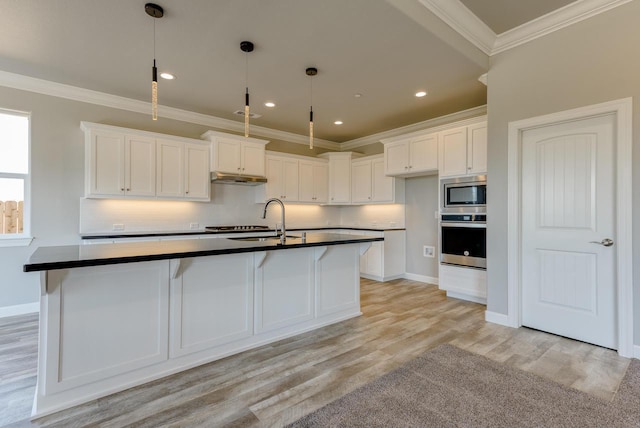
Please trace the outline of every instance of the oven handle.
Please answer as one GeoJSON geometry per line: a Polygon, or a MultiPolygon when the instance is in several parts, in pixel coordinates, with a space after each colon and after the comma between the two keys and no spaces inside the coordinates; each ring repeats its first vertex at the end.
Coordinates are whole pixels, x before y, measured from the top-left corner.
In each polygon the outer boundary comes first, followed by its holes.
{"type": "Polygon", "coordinates": [[[476,222],[441,222],[441,226],[444,227],[453,227],[474,228],[486,228],[486,223],[476,222]]]}

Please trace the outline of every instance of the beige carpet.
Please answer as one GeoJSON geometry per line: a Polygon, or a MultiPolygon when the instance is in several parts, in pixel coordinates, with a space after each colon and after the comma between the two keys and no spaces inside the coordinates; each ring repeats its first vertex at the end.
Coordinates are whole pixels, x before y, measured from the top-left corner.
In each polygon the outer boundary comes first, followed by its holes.
{"type": "Polygon", "coordinates": [[[640,427],[640,361],[633,359],[613,402],[607,402],[532,374],[498,363],[481,356],[469,353],[451,345],[443,345],[426,353],[402,367],[352,392],[293,423],[292,427],[640,427]]]}

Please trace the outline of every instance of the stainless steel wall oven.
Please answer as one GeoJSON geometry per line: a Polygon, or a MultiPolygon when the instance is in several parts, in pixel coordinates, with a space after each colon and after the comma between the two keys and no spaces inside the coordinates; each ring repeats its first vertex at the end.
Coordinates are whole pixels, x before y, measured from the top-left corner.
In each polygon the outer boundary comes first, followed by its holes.
{"type": "Polygon", "coordinates": [[[486,214],[442,214],[441,219],[441,252],[440,259],[441,263],[482,269],[486,269],[486,214]]]}

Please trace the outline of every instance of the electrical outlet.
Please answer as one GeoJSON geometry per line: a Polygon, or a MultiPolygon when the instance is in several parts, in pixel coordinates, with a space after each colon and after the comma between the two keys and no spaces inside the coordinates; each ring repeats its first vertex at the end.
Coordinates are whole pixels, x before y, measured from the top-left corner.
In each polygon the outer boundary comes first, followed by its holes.
{"type": "Polygon", "coordinates": [[[199,228],[199,223],[190,223],[190,230],[198,230],[199,228]]]}
{"type": "Polygon", "coordinates": [[[112,230],[115,231],[124,231],[125,227],[124,224],[113,224],[112,226],[112,230]]]}
{"type": "Polygon", "coordinates": [[[423,256],[425,257],[434,258],[435,256],[435,248],[432,246],[425,246],[427,245],[423,246],[423,256]]]}

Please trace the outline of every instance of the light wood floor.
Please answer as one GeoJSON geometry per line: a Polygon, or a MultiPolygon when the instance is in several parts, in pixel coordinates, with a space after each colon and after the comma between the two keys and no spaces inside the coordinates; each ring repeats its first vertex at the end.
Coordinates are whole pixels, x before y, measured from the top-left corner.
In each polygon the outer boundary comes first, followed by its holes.
{"type": "Polygon", "coordinates": [[[216,426],[282,426],[328,403],[362,385],[396,368],[429,349],[443,343],[450,343],[464,349],[545,377],[604,399],[611,400],[630,362],[613,351],[524,328],[513,329],[484,322],[484,306],[446,297],[437,287],[407,280],[379,283],[362,279],[362,304],[363,316],[249,351],[67,410],[32,422],[28,420],[35,387],[37,340],[37,315],[0,319],[0,425],[81,427],[90,425],[107,427],[216,426]]]}

